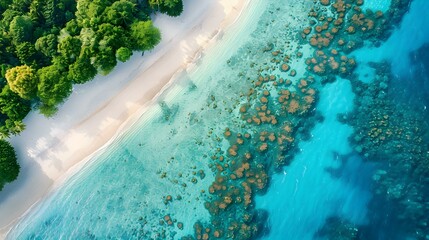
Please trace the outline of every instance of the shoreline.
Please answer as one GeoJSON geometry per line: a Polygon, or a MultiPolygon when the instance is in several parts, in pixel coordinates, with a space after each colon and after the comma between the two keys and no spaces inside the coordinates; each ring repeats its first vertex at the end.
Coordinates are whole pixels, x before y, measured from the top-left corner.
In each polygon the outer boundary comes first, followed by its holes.
{"type": "Polygon", "coordinates": [[[33,110],[24,121],[28,128],[19,136],[10,139],[16,149],[21,167],[21,173],[17,181],[5,186],[4,191],[0,193],[0,215],[5,217],[0,218],[0,239],[5,238],[10,230],[15,226],[39,203],[48,196],[59,186],[89,163],[92,157],[105,149],[135,123],[151,105],[155,104],[159,96],[172,86],[183,72],[191,71],[205,51],[221,38],[225,29],[234,24],[248,4],[249,0],[220,0],[195,3],[185,0],[185,10],[182,16],[177,18],[170,18],[163,15],[153,17],[154,23],[162,32],[163,40],[156,48],[142,57],[137,53],[125,64],[120,64],[107,76],[98,76],[88,84],[75,86],[73,94],[60,108],[57,115],[48,120],[33,110]],[[86,98],[85,102],[94,101],[84,106],[80,105],[78,99],[86,98]],[[94,87],[102,81],[104,82],[100,89],[94,87]],[[156,83],[149,80],[157,79],[156,83]],[[173,26],[175,22],[179,27],[173,26]],[[45,124],[46,128],[40,129],[45,124]]]}

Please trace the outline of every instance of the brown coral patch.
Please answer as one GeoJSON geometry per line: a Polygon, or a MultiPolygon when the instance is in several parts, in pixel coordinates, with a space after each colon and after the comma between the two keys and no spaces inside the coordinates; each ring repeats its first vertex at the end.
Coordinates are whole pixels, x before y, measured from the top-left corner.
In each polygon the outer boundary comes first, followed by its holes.
{"type": "Polygon", "coordinates": [[[286,72],[290,69],[289,65],[285,63],[281,65],[281,71],[286,72]]]}
{"type": "Polygon", "coordinates": [[[268,150],[268,144],[267,143],[263,143],[259,146],[258,150],[261,152],[264,152],[268,150]]]}
{"type": "Polygon", "coordinates": [[[290,101],[288,109],[287,108],[288,113],[296,113],[299,108],[299,102],[294,99],[290,101]]]}

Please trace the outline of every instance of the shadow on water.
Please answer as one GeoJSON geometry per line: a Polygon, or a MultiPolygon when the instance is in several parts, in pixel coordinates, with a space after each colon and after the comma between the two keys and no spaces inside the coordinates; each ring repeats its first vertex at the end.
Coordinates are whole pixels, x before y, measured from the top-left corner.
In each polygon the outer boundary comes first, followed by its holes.
{"type": "Polygon", "coordinates": [[[377,166],[374,163],[364,162],[362,158],[357,154],[353,152],[345,155],[342,155],[336,152],[333,152],[334,157],[332,157],[340,163],[338,167],[328,167],[324,169],[333,177],[346,183],[347,185],[351,185],[355,188],[359,188],[369,190],[371,186],[371,181],[369,180],[373,174],[377,166]]]}
{"type": "Polygon", "coordinates": [[[391,83],[390,92],[395,101],[401,102],[411,107],[413,107],[417,110],[424,111],[427,113],[429,106],[429,43],[426,43],[420,48],[414,51],[409,54],[409,58],[411,59],[410,66],[410,74],[406,76],[398,76],[392,79],[391,83]]]}
{"type": "MultiPolygon", "coordinates": [[[[335,239],[339,240],[362,239],[375,239],[384,240],[405,239],[406,234],[400,230],[400,223],[395,221],[388,216],[391,214],[397,212],[395,205],[386,201],[378,195],[373,195],[370,202],[372,209],[377,209],[376,213],[372,211],[367,212],[367,223],[362,225],[355,224],[339,215],[333,215],[327,218],[323,226],[314,235],[314,239],[335,239]]],[[[382,161],[377,161],[371,162],[365,161],[355,152],[343,155],[333,151],[333,158],[339,162],[338,167],[329,167],[324,170],[329,173],[331,177],[343,182],[352,188],[360,189],[363,191],[371,191],[374,183],[373,179],[376,169],[383,169],[382,161]]]]}
{"type": "Polygon", "coordinates": [[[160,121],[161,122],[168,122],[171,124],[173,121],[176,115],[179,110],[179,106],[176,104],[174,104],[170,106],[164,101],[163,101],[159,103],[160,108],[161,106],[162,115],[160,121]]]}

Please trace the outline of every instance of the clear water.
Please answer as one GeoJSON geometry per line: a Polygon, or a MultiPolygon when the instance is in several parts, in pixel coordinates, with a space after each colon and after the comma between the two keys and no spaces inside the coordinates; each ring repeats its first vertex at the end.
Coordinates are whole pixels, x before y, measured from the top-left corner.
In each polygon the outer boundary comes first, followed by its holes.
{"type": "MultiPolygon", "coordinates": [[[[201,61],[193,72],[184,74],[171,89],[160,98],[158,104],[151,107],[136,124],[101,153],[97,155],[83,171],[75,175],[47,200],[41,204],[8,236],[12,239],[58,239],[62,238],[85,239],[105,237],[128,239],[141,238],[142,234],[154,237],[162,230],[159,221],[167,214],[183,224],[184,229],[180,231],[173,226],[167,238],[179,237],[193,232],[193,225],[197,219],[208,221],[209,215],[204,206],[201,190],[206,190],[214,178],[207,166],[212,148],[221,147],[227,143],[214,141],[218,136],[222,137],[223,130],[230,121],[239,121],[228,110],[239,104],[232,98],[249,89],[249,84],[244,84],[237,77],[251,60],[256,61],[257,57],[247,53],[247,49],[239,48],[248,42],[241,39],[254,39],[250,35],[255,29],[257,21],[266,5],[263,1],[254,1],[235,28],[226,33],[218,44],[201,61]],[[202,179],[191,172],[204,170],[206,177],[202,179]],[[227,62],[234,54],[234,68],[227,66],[227,62]],[[163,200],[170,194],[174,200],[166,205],[163,200]],[[143,229],[143,233],[138,233],[134,229],[143,229]],[[192,182],[193,177],[197,179],[197,183],[192,182]],[[176,200],[179,195],[183,200],[176,200]]],[[[247,72],[249,76],[257,74],[255,70],[247,72]]]]}
{"type": "Polygon", "coordinates": [[[371,61],[380,62],[384,60],[388,60],[392,62],[393,69],[393,73],[404,77],[410,75],[410,71],[412,67],[412,59],[410,59],[410,53],[420,48],[423,44],[428,42],[429,36],[429,31],[427,27],[429,23],[429,19],[427,15],[429,11],[429,4],[425,1],[416,1],[418,0],[412,2],[409,14],[405,15],[399,28],[394,32],[390,38],[379,47],[369,46],[359,49],[352,54],[362,63],[366,63],[371,61]]]}
{"type": "MultiPolygon", "coordinates": [[[[250,126],[244,126],[239,116],[238,107],[241,103],[240,94],[247,92],[252,85],[247,79],[258,75],[257,69],[249,65],[270,62],[271,56],[260,50],[269,43],[277,45],[287,42],[286,51],[295,52],[298,45],[295,36],[305,25],[308,11],[312,6],[311,1],[298,1],[252,0],[248,9],[233,28],[226,32],[216,46],[206,53],[192,72],[182,74],[176,85],[170,89],[125,133],[92,159],[82,171],[72,177],[29,213],[9,235],[9,239],[142,239],[157,238],[178,239],[193,232],[193,225],[197,220],[208,223],[210,216],[204,205],[208,186],[214,181],[214,175],[208,166],[211,156],[216,148],[228,149],[228,143],[223,137],[225,127],[252,130],[250,126]],[[159,224],[166,214],[177,220],[172,227],[159,224]],[[172,195],[172,201],[165,203],[167,195],[172,195]],[[177,227],[177,222],[183,223],[183,231],[177,227]]],[[[321,87],[317,107],[324,119],[311,130],[312,139],[299,142],[299,152],[289,166],[284,167],[283,171],[272,176],[267,193],[256,197],[256,208],[267,210],[270,229],[263,239],[313,239],[317,231],[322,228],[327,218],[336,216],[357,225],[369,224],[367,205],[372,197],[371,185],[376,166],[361,159],[354,151],[348,140],[354,131],[352,127],[338,121],[337,114],[353,111],[355,95],[349,81],[338,77],[335,82],[321,87]]],[[[394,74],[408,76],[414,64],[408,55],[429,40],[428,16],[429,0],[414,0],[400,27],[394,31],[391,37],[376,48],[369,43],[351,54],[356,57],[358,64],[356,72],[362,82],[371,82],[375,75],[375,71],[368,62],[388,60],[392,64],[394,74]]],[[[304,57],[291,63],[291,67],[301,73],[305,71],[304,59],[309,56],[311,49],[307,44],[300,49],[304,57]]],[[[386,11],[391,1],[368,1],[363,8],[386,11]]],[[[294,82],[298,77],[288,77],[294,82]]]]}
{"type": "Polygon", "coordinates": [[[316,231],[323,226],[326,218],[337,215],[359,224],[365,223],[366,205],[370,197],[369,189],[371,176],[371,168],[364,165],[357,156],[345,156],[351,153],[351,149],[348,143],[348,138],[353,130],[349,126],[339,123],[336,117],[338,113],[343,113],[351,110],[353,106],[353,94],[349,82],[339,80],[323,89],[318,107],[324,114],[325,121],[317,125],[312,132],[313,137],[310,141],[301,143],[299,147],[301,152],[290,166],[286,167],[282,174],[274,176],[269,192],[265,195],[257,199],[258,204],[269,211],[270,221],[273,227],[267,239],[283,239],[285,235],[290,239],[311,239],[316,231]],[[345,168],[340,170],[341,175],[334,174],[327,169],[335,170],[341,168],[345,168]],[[342,158],[350,158],[346,166],[342,166],[342,158]]]}
{"type": "Polygon", "coordinates": [[[366,0],[362,8],[364,10],[379,10],[384,12],[388,10],[390,6],[392,0],[366,0]]]}

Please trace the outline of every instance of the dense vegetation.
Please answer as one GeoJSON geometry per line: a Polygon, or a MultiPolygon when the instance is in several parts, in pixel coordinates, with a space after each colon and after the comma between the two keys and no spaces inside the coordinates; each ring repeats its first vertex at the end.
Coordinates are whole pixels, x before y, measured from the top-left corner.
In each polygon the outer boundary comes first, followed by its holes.
{"type": "MultiPolygon", "coordinates": [[[[157,11],[177,17],[183,10],[182,0],[6,0],[0,0],[0,35],[0,139],[5,139],[22,131],[25,127],[22,121],[31,109],[37,109],[46,116],[51,116],[56,112],[58,104],[62,103],[71,93],[73,84],[85,83],[90,80],[98,73],[107,74],[116,66],[118,60],[124,62],[128,60],[134,51],[144,51],[152,49],[160,40],[161,35],[158,29],[154,27],[150,19],[150,13],[157,11]]],[[[1,150],[0,154],[1,158],[13,160],[10,154],[1,150]]],[[[0,185],[3,180],[3,171],[9,168],[0,169],[1,174],[0,185]]],[[[4,182],[13,180],[5,178],[4,182]]]]}
{"type": "Polygon", "coordinates": [[[12,181],[16,179],[19,173],[20,168],[17,162],[17,160],[15,152],[12,146],[8,142],[4,140],[0,140],[0,190],[2,190],[4,185],[5,184],[12,181]]]}

